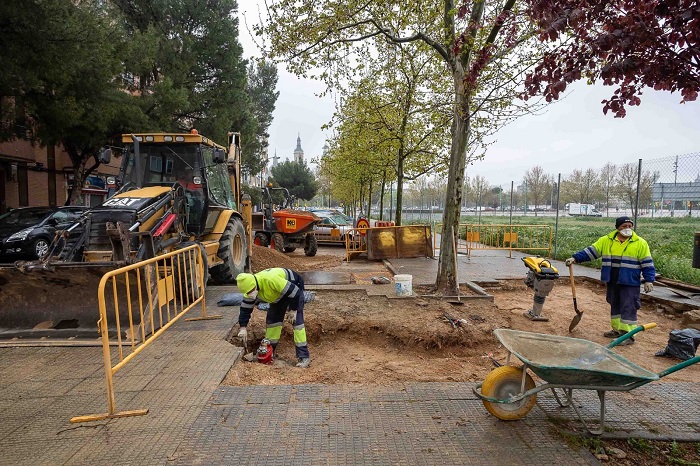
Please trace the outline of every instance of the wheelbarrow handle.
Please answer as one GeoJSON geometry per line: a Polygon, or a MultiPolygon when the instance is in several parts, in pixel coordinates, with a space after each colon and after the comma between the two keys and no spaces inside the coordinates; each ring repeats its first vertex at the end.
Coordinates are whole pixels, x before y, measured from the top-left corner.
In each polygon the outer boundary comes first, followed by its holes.
{"type": "Polygon", "coordinates": [[[612,348],[618,345],[622,342],[630,338],[635,334],[639,332],[651,329],[656,327],[658,325],[655,323],[650,323],[638,326],[634,329],[626,333],[622,336],[612,341],[606,348],[612,348]]]}

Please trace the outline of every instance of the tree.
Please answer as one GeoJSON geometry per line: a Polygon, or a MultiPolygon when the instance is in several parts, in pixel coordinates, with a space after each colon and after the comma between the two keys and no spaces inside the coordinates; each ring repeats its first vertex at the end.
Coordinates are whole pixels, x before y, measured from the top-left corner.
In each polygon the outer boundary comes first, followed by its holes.
{"type": "Polygon", "coordinates": [[[610,111],[617,117],[625,117],[627,105],[640,105],[642,91],[645,87],[673,92],[680,91],[682,103],[696,100],[700,89],[700,28],[698,24],[698,0],[665,1],[649,0],[612,0],[604,2],[593,0],[528,0],[528,12],[540,28],[539,40],[555,44],[525,81],[525,96],[544,94],[548,100],[557,99],[570,83],[582,79],[593,83],[599,80],[605,85],[616,87],[612,97],[602,102],[604,114],[610,111]]]}
{"type": "Polygon", "coordinates": [[[121,31],[110,19],[111,10],[89,2],[72,2],[68,0],[30,0],[26,2],[3,2],[0,8],[0,24],[4,33],[0,36],[0,67],[4,70],[0,77],[0,95],[6,96],[0,110],[1,140],[26,139],[36,144],[49,146],[62,145],[70,157],[74,172],[74,186],[68,198],[69,203],[77,199],[84,178],[100,164],[96,158],[99,148],[107,142],[110,135],[121,132],[130,121],[141,121],[143,116],[131,97],[119,88],[122,82],[119,78],[123,70],[119,55],[125,43],[121,31]]]}
{"type": "Polygon", "coordinates": [[[527,184],[528,190],[528,199],[535,210],[535,216],[537,216],[537,207],[542,204],[544,204],[544,201],[550,197],[553,180],[551,176],[546,174],[544,170],[541,166],[537,165],[526,172],[524,179],[527,184]]]}
{"type": "Polygon", "coordinates": [[[278,79],[277,67],[270,61],[263,59],[250,61],[247,70],[247,81],[246,90],[250,105],[251,118],[246,123],[255,129],[247,132],[252,136],[249,140],[243,140],[242,155],[242,168],[254,176],[260,173],[267,161],[268,141],[269,135],[268,130],[273,120],[273,114],[279,94],[276,90],[278,79]]]}
{"type": "Polygon", "coordinates": [[[634,216],[638,215],[637,194],[638,188],[640,192],[640,203],[647,204],[651,201],[651,197],[653,188],[653,175],[648,171],[643,171],[639,178],[638,175],[639,168],[637,164],[631,163],[622,165],[619,169],[616,184],[616,189],[617,193],[630,207],[634,216]],[[640,182],[638,187],[638,178],[640,182]]]}
{"type": "Polygon", "coordinates": [[[601,169],[600,176],[600,182],[603,189],[605,193],[606,216],[609,216],[608,212],[610,203],[610,197],[611,191],[614,191],[614,185],[618,170],[617,166],[609,162],[601,169]]]}
{"type": "Polygon", "coordinates": [[[355,0],[327,0],[315,2],[294,2],[290,0],[273,0],[266,3],[268,23],[256,27],[257,33],[269,39],[271,56],[285,60],[292,72],[302,76],[315,76],[325,80],[329,86],[338,87],[374,58],[374,45],[379,42],[398,44],[422,41],[445,71],[445,86],[449,81],[453,97],[451,115],[451,136],[446,195],[436,288],[453,291],[457,288],[452,242],[459,219],[463,180],[468,154],[476,154],[485,136],[516,115],[516,110],[508,105],[513,101],[519,82],[514,78],[538,56],[537,44],[519,48],[533,36],[531,30],[514,8],[515,0],[507,0],[499,5],[479,0],[455,4],[453,0],[439,2],[403,1],[362,2],[355,0]]]}
{"type": "Polygon", "coordinates": [[[594,203],[599,192],[598,185],[598,176],[593,169],[588,168],[584,173],[581,169],[574,170],[570,176],[562,183],[562,188],[566,202],[587,203],[594,203]]]}
{"type": "MultiPolygon", "coordinates": [[[[436,85],[438,72],[428,58],[415,50],[416,43],[390,49],[384,44],[380,54],[387,58],[382,62],[368,64],[364,79],[349,84],[348,90],[343,93],[346,97],[334,115],[339,131],[345,137],[339,137],[337,141],[348,145],[346,152],[351,156],[347,162],[354,165],[341,171],[343,176],[360,171],[365,174],[362,180],[356,180],[362,193],[362,187],[372,188],[372,182],[382,177],[382,186],[387,181],[396,180],[396,206],[404,205],[403,196],[404,180],[412,180],[445,165],[438,155],[447,151],[449,119],[445,117],[445,106],[449,106],[449,96],[436,85]],[[396,175],[388,177],[384,174],[388,169],[396,175]],[[355,133],[347,138],[347,131],[355,133]]],[[[400,226],[402,210],[398,207],[395,211],[395,223],[400,226]]]]}
{"type": "MultiPolygon", "coordinates": [[[[217,142],[227,141],[227,133],[232,130],[242,132],[242,142],[255,140],[256,127],[246,92],[246,62],[242,56],[243,51],[238,39],[237,4],[235,0],[221,0],[214,2],[202,2],[195,0],[180,0],[176,2],[165,0],[112,0],[121,13],[120,18],[129,40],[129,45],[123,57],[127,71],[133,78],[128,83],[127,90],[139,96],[138,102],[153,129],[165,131],[189,131],[192,127],[217,142]]],[[[131,128],[143,130],[136,121],[131,128]]]]}
{"type": "Polygon", "coordinates": [[[287,188],[292,196],[304,200],[310,200],[315,196],[318,190],[318,186],[312,173],[306,164],[292,161],[286,161],[270,169],[273,179],[273,184],[287,188]]]}

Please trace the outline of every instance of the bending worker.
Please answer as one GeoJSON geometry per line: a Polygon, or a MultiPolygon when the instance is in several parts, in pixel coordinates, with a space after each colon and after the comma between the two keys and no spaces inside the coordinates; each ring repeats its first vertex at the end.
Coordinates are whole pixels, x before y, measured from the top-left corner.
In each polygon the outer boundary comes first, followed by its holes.
{"type": "MultiPolygon", "coordinates": [[[[643,290],[647,293],[652,292],[655,278],[655,269],[648,243],[633,231],[634,222],[628,216],[616,218],[616,230],[600,238],[592,245],[576,253],[565,261],[567,266],[576,263],[580,263],[602,258],[601,280],[606,283],[606,300],[611,306],[611,322],[612,330],[604,333],[604,337],[617,338],[637,327],[637,311],[641,307],[640,292],[641,281],[640,273],[645,281],[643,290]]],[[[629,338],[620,344],[627,345],[634,343],[634,338],[629,338]]]]}
{"type": "Polygon", "coordinates": [[[302,278],[295,270],[280,268],[270,268],[254,274],[242,273],[236,277],[237,285],[240,291],[244,293],[244,298],[240,308],[239,319],[240,330],[238,336],[242,338],[247,338],[247,325],[250,319],[254,305],[258,302],[270,303],[269,309],[266,320],[266,338],[270,340],[274,351],[280,339],[285,315],[288,309],[287,321],[292,322],[297,362],[296,367],[307,368],[310,363],[303,313],[304,299],[304,283],[302,278]]]}

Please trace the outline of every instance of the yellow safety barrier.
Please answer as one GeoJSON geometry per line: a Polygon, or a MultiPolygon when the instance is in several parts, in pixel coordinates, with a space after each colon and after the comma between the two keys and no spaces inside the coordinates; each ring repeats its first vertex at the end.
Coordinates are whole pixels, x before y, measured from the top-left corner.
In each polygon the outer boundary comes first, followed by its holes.
{"type": "MultiPolygon", "coordinates": [[[[457,252],[466,253],[470,258],[472,250],[508,250],[511,258],[513,250],[546,251],[548,257],[551,253],[553,235],[551,226],[543,225],[470,224],[458,224],[458,233],[457,252]]],[[[437,235],[433,235],[433,246],[435,250],[439,250],[437,235]]],[[[435,224],[435,232],[442,232],[442,224],[435,224]]]]}
{"type": "MultiPolygon", "coordinates": [[[[456,244],[456,248],[458,253],[468,254],[468,244],[465,240],[468,236],[468,241],[478,240],[478,236],[470,235],[467,232],[467,224],[458,224],[458,240],[456,244]]],[[[439,243],[437,239],[437,233],[442,234],[442,223],[435,223],[433,229],[436,234],[433,235],[433,247],[434,251],[439,251],[440,247],[439,243]]]]}
{"type": "Polygon", "coordinates": [[[201,316],[186,321],[222,318],[221,315],[207,316],[205,298],[205,272],[201,249],[198,245],[194,244],[185,248],[111,271],[103,276],[98,287],[99,318],[98,329],[101,334],[108,407],[107,413],[73,417],[69,422],[76,423],[147,414],[149,409],[115,412],[115,398],[113,376],[147,346],[196,305],[201,304],[201,316]],[[118,362],[112,367],[112,347],[110,343],[110,334],[116,341],[118,362]],[[111,294],[108,300],[105,294],[111,294]]]}
{"type": "Polygon", "coordinates": [[[551,256],[552,241],[553,235],[551,225],[515,225],[467,224],[465,230],[466,246],[469,257],[473,250],[508,250],[511,258],[513,250],[540,251],[546,251],[546,256],[551,256]]]}
{"type": "Polygon", "coordinates": [[[402,226],[389,225],[369,228],[359,228],[350,230],[353,234],[348,233],[346,240],[346,262],[356,256],[366,252],[369,260],[378,260],[392,258],[423,257],[434,257],[431,241],[431,230],[429,226],[423,225],[406,225],[402,226]]]}
{"type": "Polygon", "coordinates": [[[346,256],[346,262],[349,262],[353,257],[358,256],[363,253],[367,253],[367,231],[371,228],[356,228],[348,231],[345,236],[346,256]]]}

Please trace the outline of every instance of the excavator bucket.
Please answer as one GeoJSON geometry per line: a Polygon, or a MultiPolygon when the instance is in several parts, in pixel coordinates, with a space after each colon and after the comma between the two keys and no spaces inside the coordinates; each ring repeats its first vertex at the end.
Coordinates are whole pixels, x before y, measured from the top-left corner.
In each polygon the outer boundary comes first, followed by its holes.
{"type": "MultiPolygon", "coordinates": [[[[99,336],[97,324],[99,317],[98,290],[100,281],[105,273],[115,269],[114,264],[61,263],[47,267],[23,271],[16,267],[0,267],[0,339],[17,338],[43,338],[47,337],[66,338],[72,337],[95,338],[99,336]]],[[[119,305],[122,327],[129,325],[127,297],[121,296],[119,305]]],[[[109,289],[106,298],[108,309],[108,323],[111,329],[115,325],[113,297],[109,289]]],[[[138,310],[138,291],[135,278],[131,282],[132,290],[131,297],[132,309],[138,310]]],[[[131,318],[136,324],[140,321],[137,310],[131,318]]],[[[146,291],[142,292],[144,304],[148,301],[146,291]]]]}

